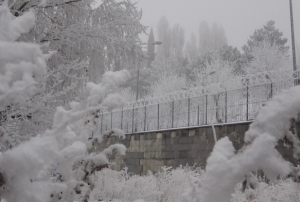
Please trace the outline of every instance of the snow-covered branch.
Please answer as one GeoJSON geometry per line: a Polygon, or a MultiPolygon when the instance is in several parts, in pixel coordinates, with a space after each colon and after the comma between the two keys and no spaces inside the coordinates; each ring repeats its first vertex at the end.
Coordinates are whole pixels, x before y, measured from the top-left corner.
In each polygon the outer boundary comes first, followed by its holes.
{"type": "Polygon", "coordinates": [[[206,172],[203,179],[203,188],[201,198],[204,201],[215,201],[213,202],[229,201],[237,183],[241,181],[253,171],[261,169],[270,180],[275,180],[280,174],[283,178],[289,175],[294,175],[295,179],[299,178],[299,173],[295,167],[281,156],[275,148],[279,140],[289,139],[294,145],[294,156],[298,161],[299,157],[299,141],[298,137],[290,133],[290,119],[298,116],[300,109],[299,100],[300,102],[300,87],[297,86],[276,96],[261,109],[255,121],[251,124],[249,129],[245,135],[245,147],[240,151],[236,152],[231,141],[226,137],[217,142],[211,155],[207,161],[206,172]]]}
{"type": "MultiPolygon", "coordinates": [[[[51,128],[40,134],[16,145],[12,145],[9,141],[11,140],[7,133],[1,129],[0,134],[0,141],[6,148],[1,155],[0,159],[1,197],[8,201],[36,202],[45,201],[73,201],[79,185],[81,183],[89,184],[91,190],[93,188],[89,176],[97,171],[109,165],[108,156],[116,151],[125,154],[126,148],[122,145],[113,145],[101,153],[88,153],[89,143],[90,129],[96,126],[94,121],[89,121],[97,118],[97,113],[102,109],[111,109],[115,107],[121,107],[124,101],[120,96],[112,93],[129,78],[129,73],[125,70],[118,72],[108,72],[103,75],[102,83],[98,84],[88,83],[89,90],[85,99],[80,102],[70,104],[71,108],[67,110],[62,107],[57,107],[56,111],[53,118],[53,124],[51,128]],[[53,181],[49,178],[55,168],[57,172],[57,176],[53,181]]],[[[51,55],[44,55],[41,50],[41,46],[30,43],[14,42],[16,36],[29,30],[28,27],[33,26],[34,14],[31,10],[29,14],[18,17],[14,19],[7,6],[3,4],[0,8],[0,26],[1,30],[7,30],[12,33],[7,35],[0,32],[0,74],[1,78],[0,87],[1,109],[6,109],[7,106],[20,105],[30,99],[37,96],[36,83],[46,75],[46,60],[51,55]],[[19,27],[18,23],[23,23],[19,27]]],[[[34,116],[33,111],[29,116],[34,116]]],[[[117,129],[117,133],[121,134],[117,129]]]]}

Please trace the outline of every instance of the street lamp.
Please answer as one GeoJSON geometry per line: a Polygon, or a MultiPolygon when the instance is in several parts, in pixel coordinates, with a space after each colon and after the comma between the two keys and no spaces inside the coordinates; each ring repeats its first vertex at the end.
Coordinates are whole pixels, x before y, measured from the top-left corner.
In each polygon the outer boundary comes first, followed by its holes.
{"type": "MultiPolygon", "coordinates": [[[[137,81],[136,96],[136,102],[138,100],[139,88],[139,67],[138,65],[137,72],[137,81]]],[[[160,41],[153,41],[155,42],[144,43],[140,45],[150,45],[148,44],[153,45],[160,45],[163,43],[160,41]]],[[[143,63],[143,58],[141,60],[143,63]]]]}
{"type": "Polygon", "coordinates": [[[153,41],[155,42],[145,43],[148,44],[157,45],[161,45],[163,43],[160,41],[153,41]]]}

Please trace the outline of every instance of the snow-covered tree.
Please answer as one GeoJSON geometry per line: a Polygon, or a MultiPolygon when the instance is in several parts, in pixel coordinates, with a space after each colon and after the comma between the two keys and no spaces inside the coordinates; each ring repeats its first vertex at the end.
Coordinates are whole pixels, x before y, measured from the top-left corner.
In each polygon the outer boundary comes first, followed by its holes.
{"type": "Polygon", "coordinates": [[[234,78],[234,76],[235,76],[233,72],[234,68],[234,61],[226,60],[223,59],[221,55],[215,53],[210,61],[206,61],[205,68],[203,69],[196,69],[194,73],[195,73],[195,86],[205,86],[212,85],[218,83],[224,83],[234,78]]]}
{"type": "Polygon", "coordinates": [[[288,54],[285,52],[280,51],[283,48],[276,44],[272,44],[268,41],[263,41],[261,42],[256,44],[248,54],[252,59],[248,64],[246,67],[246,73],[250,74],[262,72],[268,72],[284,70],[291,70],[292,68],[289,58],[288,54]]]}
{"type": "Polygon", "coordinates": [[[199,73],[202,72],[201,74],[205,74],[206,70],[210,70],[206,66],[210,64],[215,60],[223,61],[223,63],[230,63],[230,69],[232,69],[232,72],[233,76],[243,74],[246,62],[246,58],[241,54],[239,50],[235,47],[225,45],[217,51],[215,52],[209,52],[201,55],[201,54],[198,55],[192,60],[190,62],[186,67],[187,76],[190,83],[194,83],[196,79],[196,77],[199,77],[199,73]]]}
{"type": "Polygon", "coordinates": [[[171,74],[169,75],[162,75],[157,82],[154,83],[150,88],[150,96],[157,97],[161,97],[167,94],[175,91],[186,90],[188,85],[187,86],[187,82],[185,78],[177,75],[175,74],[171,74]]]}
{"type": "MultiPolygon", "coordinates": [[[[74,201],[76,195],[81,193],[81,187],[88,187],[85,193],[84,201],[88,201],[90,192],[94,187],[93,182],[90,178],[91,175],[109,165],[108,156],[117,151],[124,155],[126,149],[124,145],[116,144],[111,146],[100,153],[87,153],[93,146],[107,136],[116,135],[125,135],[121,131],[114,129],[103,134],[92,137],[92,130],[95,126],[99,110],[111,110],[116,107],[121,107],[126,103],[118,94],[112,94],[115,89],[127,79],[129,74],[125,69],[116,73],[110,72],[104,74],[102,83],[98,85],[93,83],[88,83],[87,87],[89,91],[87,99],[84,103],[72,102],[70,110],[66,110],[62,107],[58,107],[54,116],[53,125],[51,130],[47,130],[36,137],[31,138],[27,141],[7,150],[2,153],[0,161],[1,180],[2,186],[6,189],[1,190],[2,197],[8,201],[22,201],[26,202],[45,201],[74,201]],[[55,169],[56,178],[52,180],[49,178],[55,169]]],[[[1,138],[7,138],[4,133],[1,138]]]]}
{"type": "Polygon", "coordinates": [[[172,32],[167,19],[165,16],[163,16],[158,23],[157,28],[157,40],[163,42],[162,45],[161,45],[157,47],[156,59],[158,60],[162,60],[170,57],[171,55],[171,42],[172,32]]]}
{"type": "Polygon", "coordinates": [[[259,184],[254,176],[251,172],[261,168],[270,181],[274,181],[279,175],[283,177],[292,176],[296,182],[299,182],[299,168],[295,167],[281,156],[275,148],[279,140],[284,141],[286,146],[292,146],[295,160],[299,160],[300,156],[300,142],[297,136],[290,131],[290,119],[298,117],[300,111],[299,98],[300,87],[298,86],[283,92],[276,96],[263,107],[245,135],[245,146],[239,151],[235,151],[231,141],[226,137],[219,140],[216,144],[211,155],[207,161],[206,172],[203,178],[203,186],[199,196],[200,201],[212,201],[217,202],[230,201],[235,186],[239,181],[243,181],[254,188],[258,188],[259,184]]]}
{"type": "Polygon", "coordinates": [[[162,45],[158,46],[157,45],[157,49],[156,60],[165,60],[171,58],[178,58],[182,59],[183,55],[183,48],[185,44],[185,41],[184,30],[178,23],[171,27],[166,17],[164,15],[160,20],[157,26],[158,37],[158,41],[162,41],[162,45]]]}
{"type": "MultiPolygon", "coordinates": [[[[11,118],[7,112],[8,109],[14,106],[25,104],[35,95],[38,89],[36,84],[41,80],[46,73],[46,60],[50,56],[43,54],[40,46],[36,44],[20,42],[15,42],[20,36],[22,34],[29,31],[31,27],[33,27],[35,23],[35,16],[32,11],[25,13],[22,17],[14,18],[7,6],[7,1],[2,3],[6,5],[0,6],[0,29],[1,27],[0,36],[0,88],[0,108],[2,132],[7,131],[6,129],[14,126],[4,125],[3,122],[8,122],[11,118]]],[[[2,145],[1,150],[12,147],[18,140],[14,138],[14,142],[8,140],[2,145]]]]}
{"type": "Polygon", "coordinates": [[[234,74],[243,74],[247,61],[246,57],[243,55],[241,53],[237,48],[232,46],[224,45],[218,52],[223,59],[223,60],[227,61],[231,61],[234,65],[234,74]]]}
{"type": "Polygon", "coordinates": [[[181,59],[183,56],[183,48],[185,43],[185,39],[184,30],[179,24],[175,24],[172,29],[172,39],[171,43],[172,43],[171,51],[172,49],[171,54],[172,57],[181,59]]]}
{"type": "Polygon", "coordinates": [[[185,50],[187,56],[190,62],[196,58],[198,53],[197,40],[196,35],[193,33],[192,33],[189,41],[187,42],[185,50]]]}
{"type": "Polygon", "coordinates": [[[185,70],[183,61],[178,58],[167,58],[169,59],[159,60],[155,60],[152,64],[152,68],[150,69],[150,73],[149,78],[150,82],[154,83],[159,80],[160,77],[164,76],[172,75],[185,76],[185,74],[186,68],[185,70]]]}
{"type": "Polygon", "coordinates": [[[47,1],[33,0],[32,1],[22,0],[15,1],[9,0],[8,4],[11,11],[14,16],[20,16],[25,12],[34,8],[36,15],[35,20],[35,24],[27,34],[22,34],[18,39],[18,41],[32,42],[36,44],[43,44],[42,50],[46,53],[56,51],[57,53],[47,61],[47,73],[36,85],[38,90],[31,99],[21,105],[9,105],[6,110],[1,112],[9,120],[4,123],[5,129],[12,134],[19,133],[35,135],[43,130],[52,126],[52,118],[56,107],[62,105],[64,106],[76,98],[77,100],[84,96],[84,87],[88,81],[99,83],[104,72],[111,70],[119,70],[125,68],[131,68],[135,66],[135,62],[141,54],[140,41],[138,35],[146,29],[140,24],[141,12],[138,11],[134,3],[128,0],[121,1],[109,0],[103,0],[98,8],[93,7],[94,0],[66,1],[59,0],[47,1]]]}
{"type": "Polygon", "coordinates": [[[275,28],[275,21],[270,20],[266,23],[267,24],[263,26],[263,28],[255,30],[255,31],[252,36],[251,34],[249,41],[248,39],[247,44],[242,47],[248,59],[251,60],[251,56],[248,54],[253,51],[252,50],[253,48],[262,43],[264,43],[264,41],[268,42],[271,46],[276,45],[278,46],[283,53],[287,53],[287,52],[289,48],[286,44],[287,42],[287,38],[283,38],[283,33],[279,31],[279,30],[275,28]]]}
{"type": "Polygon", "coordinates": [[[235,67],[236,65],[236,61],[224,60],[220,54],[216,53],[212,57],[210,61],[207,60],[204,68],[200,69],[194,69],[194,79],[192,85],[196,88],[203,89],[213,97],[215,103],[214,104],[216,108],[216,119],[218,122],[222,122],[221,114],[219,112],[221,92],[232,86],[236,86],[240,84],[238,79],[237,81],[237,77],[234,72],[235,67]],[[222,88],[219,86],[222,85],[222,88]]]}
{"type": "MultiPolygon", "coordinates": [[[[53,126],[35,137],[29,137],[27,141],[16,144],[10,135],[0,127],[0,140],[2,153],[0,159],[0,195],[6,201],[38,202],[43,201],[51,202],[62,201],[74,201],[75,195],[80,193],[82,186],[88,187],[84,197],[84,201],[89,201],[89,194],[94,187],[90,177],[93,173],[109,165],[108,156],[116,152],[124,154],[126,149],[124,145],[116,144],[111,146],[100,153],[88,153],[94,144],[102,140],[105,136],[118,135],[125,135],[122,131],[115,129],[91,138],[91,131],[95,127],[98,114],[100,110],[111,110],[116,107],[120,107],[126,103],[119,95],[114,93],[130,76],[126,70],[115,72],[106,72],[103,76],[101,84],[88,82],[86,86],[86,98],[80,102],[71,102],[69,111],[60,106],[57,108],[53,118],[53,126]],[[50,180],[50,176],[56,170],[56,178],[50,180]]],[[[46,72],[46,61],[51,55],[43,54],[40,45],[15,41],[21,34],[27,32],[34,26],[35,16],[34,11],[29,11],[15,18],[11,14],[6,1],[0,7],[0,75],[1,79],[0,88],[0,108],[5,109],[8,104],[18,105],[30,100],[38,90],[35,85],[46,72]]]]}
{"type": "Polygon", "coordinates": [[[204,54],[208,52],[212,51],[212,46],[211,48],[212,41],[212,37],[210,28],[209,24],[205,21],[203,21],[200,23],[199,32],[199,42],[198,40],[199,46],[198,44],[199,52],[200,54],[204,54]]]}
{"type": "Polygon", "coordinates": [[[200,24],[199,31],[199,53],[203,55],[204,54],[210,52],[215,52],[219,50],[222,46],[227,45],[227,39],[225,33],[225,31],[223,27],[215,23],[213,23],[211,29],[209,25],[206,21],[202,21],[200,24]]]}
{"type": "Polygon", "coordinates": [[[300,59],[300,46],[299,43],[296,47],[296,60],[298,69],[299,69],[300,59]]]}
{"type": "Polygon", "coordinates": [[[224,28],[216,23],[213,23],[211,28],[212,40],[212,50],[215,51],[219,50],[221,48],[225,45],[227,45],[227,39],[224,28]]]}

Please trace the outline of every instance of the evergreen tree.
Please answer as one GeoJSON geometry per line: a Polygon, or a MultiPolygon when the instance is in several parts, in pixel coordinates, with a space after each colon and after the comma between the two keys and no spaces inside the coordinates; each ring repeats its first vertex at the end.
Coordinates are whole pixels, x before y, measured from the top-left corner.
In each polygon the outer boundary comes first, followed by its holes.
{"type": "Polygon", "coordinates": [[[212,45],[211,47],[212,42],[212,38],[211,31],[209,25],[206,21],[202,21],[200,24],[199,31],[199,46],[198,44],[199,52],[200,54],[204,54],[208,52],[212,51],[212,45]]]}
{"type": "Polygon", "coordinates": [[[201,54],[205,54],[205,53],[218,51],[222,46],[227,45],[227,39],[225,33],[225,31],[223,27],[215,23],[214,22],[212,26],[211,29],[209,25],[206,21],[202,21],[200,25],[199,32],[199,53],[201,54]]]}
{"type": "Polygon", "coordinates": [[[213,51],[217,51],[218,50],[225,45],[227,45],[227,37],[226,37],[224,28],[216,23],[213,23],[211,29],[212,39],[211,43],[212,42],[211,46],[213,51]]]}
{"type": "Polygon", "coordinates": [[[238,48],[232,46],[224,45],[218,52],[218,53],[222,58],[225,61],[229,61],[233,62],[234,66],[233,74],[243,74],[244,72],[244,68],[247,60],[245,56],[238,50],[238,48]]]}
{"type": "Polygon", "coordinates": [[[170,54],[171,48],[171,28],[169,27],[169,23],[166,17],[164,15],[160,20],[157,26],[158,35],[158,41],[162,41],[163,42],[162,45],[158,46],[157,49],[157,54],[156,58],[160,60],[163,59],[170,57],[171,53],[170,54]]]}
{"type": "Polygon", "coordinates": [[[183,57],[183,49],[185,41],[184,29],[178,24],[175,24],[172,29],[172,39],[171,44],[172,42],[172,47],[171,56],[173,57],[182,59],[183,57]]]}
{"type": "Polygon", "coordinates": [[[188,41],[186,45],[186,49],[185,51],[187,56],[189,60],[190,61],[194,60],[197,56],[198,52],[197,42],[196,35],[193,33],[192,32],[190,40],[188,41]]]}
{"type": "Polygon", "coordinates": [[[261,29],[256,29],[252,36],[251,34],[249,41],[248,39],[247,44],[242,47],[248,59],[252,60],[251,59],[250,53],[253,49],[255,47],[262,43],[262,42],[267,41],[271,46],[275,45],[279,46],[281,51],[284,53],[288,52],[289,47],[285,45],[287,42],[287,38],[283,38],[283,33],[279,31],[279,30],[275,28],[275,21],[270,20],[272,21],[268,21],[261,29]]]}

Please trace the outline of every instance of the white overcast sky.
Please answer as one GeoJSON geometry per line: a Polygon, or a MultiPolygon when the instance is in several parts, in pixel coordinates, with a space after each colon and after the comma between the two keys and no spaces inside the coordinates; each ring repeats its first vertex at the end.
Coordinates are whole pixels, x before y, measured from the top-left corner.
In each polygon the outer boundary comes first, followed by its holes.
{"type": "MultiPolygon", "coordinates": [[[[228,44],[239,48],[246,43],[249,36],[253,34],[254,30],[260,28],[270,20],[274,20],[276,28],[283,32],[284,36],[288,38],[288,44],[291,48],[290,14],[289,13],[289,0],[132,0],[132,2],[137,2],[136,6],[143,11],[143,16],[141,20],[142,24],[153,27],[155,36],[158,22],[163,15],[168,19],[170,25],[172,26],[176,23],[179,23],[185,30],[186,42],[190,37],[191,33],[194,32],[198,37],[198,29],[201,21],[205,20],[210,24],[216,22],[224,27],[228,41],[228,44]]],[[[300,0],[293,0],[294,23],[295,29],[295,35],[296,43],[300,45],[300,0]]],[[[147,36],[142,36],[142,40],[147,41],[147,36]]]]}
{"type": "MultiPolygon", "coordinates": [[[[253,34],[254,30],[262,27],[268,20],[275,20],[275,25],[288,39],[289,46],[291,47],[291,33],[289,7],[289,0],[137,0],[137,7],[143,10],[142,24],[153,27],[155,35],[157,24],[161,17],[165,15],[171,26],[178,22],[185,30],[185,36],[188,40],[193,31],[198,37],[198,29],[201,21],[204,20],[211,24],[215,22],[223,26],[225,30],[229,45],[235,46],[239,48],[246,43],[250,35],[253,34]]],[[[296,43],[300,43],[300,16],[300,0],[293,0],[294,23],[296,43]]],[[[143,41],[147,41],[147,36],[142,36],[143,41]]]]}

